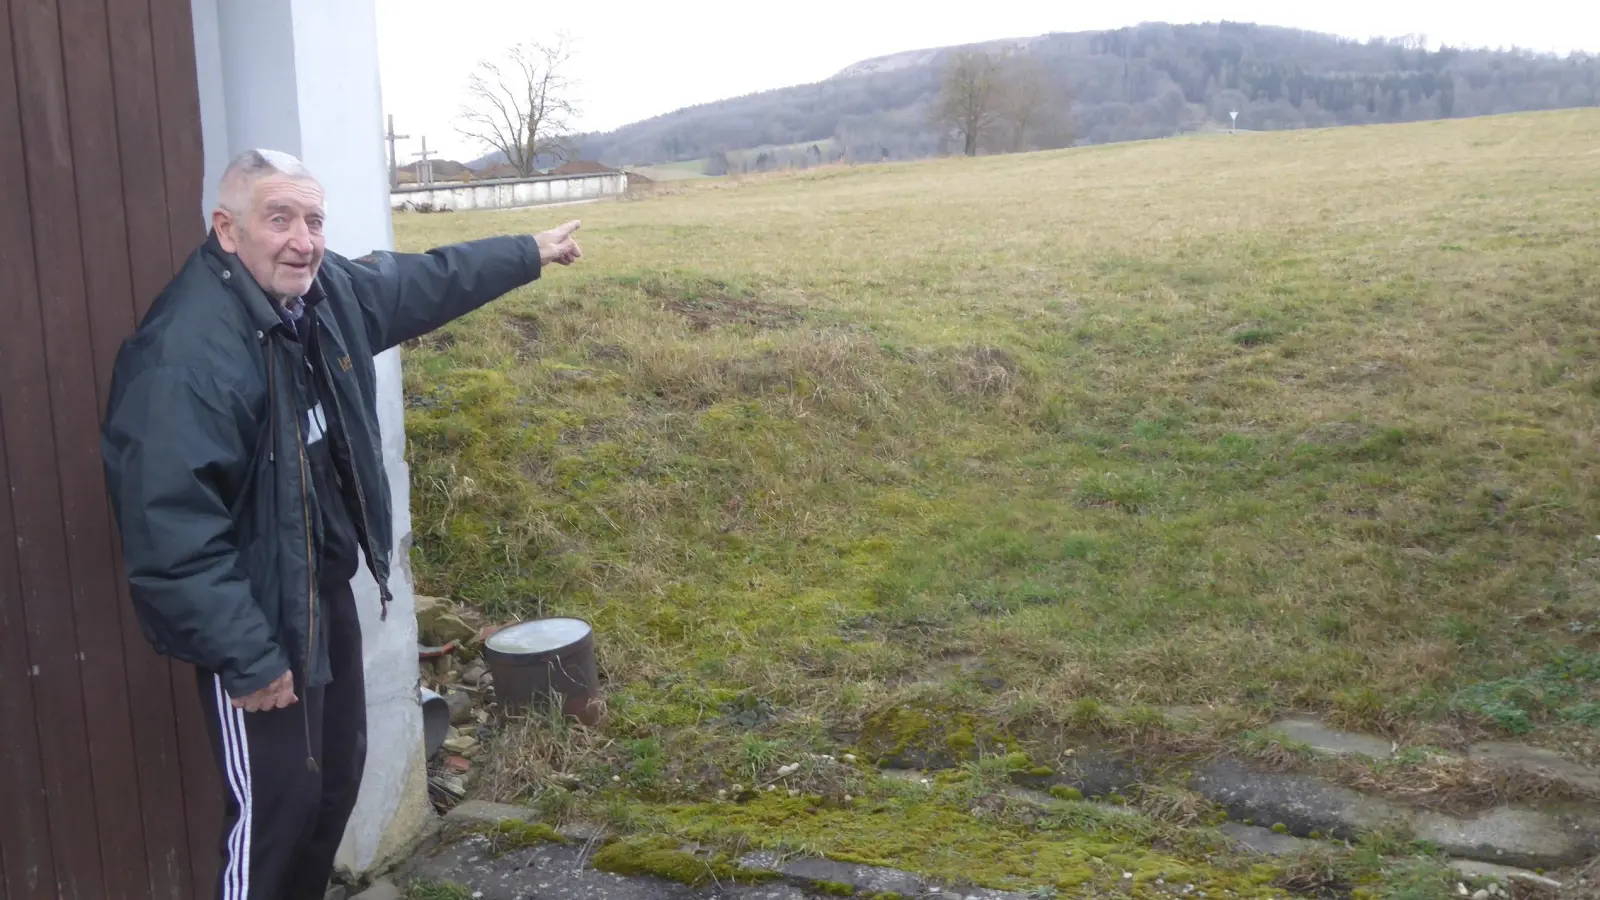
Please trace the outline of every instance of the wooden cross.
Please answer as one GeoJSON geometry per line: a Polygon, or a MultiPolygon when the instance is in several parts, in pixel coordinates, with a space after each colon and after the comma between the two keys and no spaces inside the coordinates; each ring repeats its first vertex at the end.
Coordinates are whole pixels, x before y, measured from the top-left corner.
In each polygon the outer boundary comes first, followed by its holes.
{"type": "Polygon", "coordinates": [[[386,137],[389,148],[390,171],[392,188],[398,186],[398,167],[396,149],[397,140],[409,139],[409,135],[399,135],[395,133],[393,114],[387,116],[388,126],[386,137]]]}
{"type": "Polygon", "coordinates": [[[421,151],[413,155],[419,158],[420,162],[418,176],[418,182],[425,184],[431,184],[433,180],[432,173],[432,164],[428,158],[437,154],[433,151],[429,151],[426,146],[426,136],[421,136],[421,151]]]}

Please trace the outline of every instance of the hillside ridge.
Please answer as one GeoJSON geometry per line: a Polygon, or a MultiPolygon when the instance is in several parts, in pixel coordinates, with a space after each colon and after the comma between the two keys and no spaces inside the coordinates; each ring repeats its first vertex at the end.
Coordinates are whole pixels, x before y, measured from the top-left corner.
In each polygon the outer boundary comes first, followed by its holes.
{"type": "MultiPolygon", "coordinates": [[[[1600,105],[1600,57],[1447,47],[1429,50],[1411,37],[1359,40],[1271,25],[1229,22],[1181,25],[1153,22],[1114,30],[1043,34],[965,46],[970,47],[1020,46],[1071,99],[1062,111],[1069,127],[1031,135],[1024,150],[1158,138],[1225,125],[1231,109],[1240,110],[1240,128],[1271,130],[1453,118],[1600,105]]],[[[937,156],[952,148],[927,115],[938,92],[941,59],[960,46],[902,51],[860,61],[823,80],[686,107],[609,131],[578,136],[574,156],[615,165],[646,165],[707,159],[743,150],[832,141],[835,161],[859,162],[937,156]]],[[[772,165],[802,167],[810,161],[773,155],[772,165]]]]}

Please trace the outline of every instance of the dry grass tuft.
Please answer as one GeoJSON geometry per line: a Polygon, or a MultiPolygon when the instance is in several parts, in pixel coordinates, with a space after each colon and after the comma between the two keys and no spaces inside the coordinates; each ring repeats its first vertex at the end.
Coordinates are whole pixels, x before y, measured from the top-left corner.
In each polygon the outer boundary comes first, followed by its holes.
{"type": "Polygon", "coordinates": [[[565,796],[581,779],[581,774],[604,759],[610,740],[598,733],[557,716],[513,719],[495,735],[485,756],[486,764],[480,772],[477,788],[483,795],[506,802],[527,802],[539,804],[552,795],[565,796]]]}
{"type": "Polygon", "coordinates": [[[1420,761],[1373,765],[1345,760],[1322,766],[1321,770],[1349,786],[1364,792],[1386,796],[1413,805],[1459,815],[1468,815],[1510,803],[1536,804],[1541,801],[1574,801],[1600,804],[1600,792],[1586,791],[1564,779],[1454,756],[1429,753],[1421,756],[1420,761]]]}

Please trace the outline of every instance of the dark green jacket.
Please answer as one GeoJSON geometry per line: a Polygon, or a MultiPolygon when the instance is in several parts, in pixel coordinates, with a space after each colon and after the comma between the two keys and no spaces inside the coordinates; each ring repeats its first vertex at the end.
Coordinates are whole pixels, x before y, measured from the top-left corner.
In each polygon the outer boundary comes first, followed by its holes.
{"type": "MultiPolygon", "coordinates": [[[[145,635],[159,652],[219,673],[229,694],[238,698],[266,686],[292,666],[311,688],[330,681],[317,589],[322,519],[308,469],[293,379],[305,351],[237,257],[223,251],[214,234],[192,254],[118,353],[102,433],[102,458],[119,528],[131,596],[145,635]]],[[[447,323],[540,276],[539,250],[532,237],[501,237],[443,247],[424,254],[376,253],[353,261],[328,251],[306,301],[316,320],[339,423],[330,444],[363,552],[387,608],[393,525],[376,405],[375,355],[447,323]]]]}

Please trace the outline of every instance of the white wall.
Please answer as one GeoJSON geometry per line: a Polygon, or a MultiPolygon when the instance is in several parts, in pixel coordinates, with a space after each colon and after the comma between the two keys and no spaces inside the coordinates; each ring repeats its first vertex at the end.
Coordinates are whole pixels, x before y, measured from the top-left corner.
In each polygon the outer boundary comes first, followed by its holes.
{"type": "Polygon", "coordinates": [[[484,183],[435,183],[428,186],[404,186],[390,191],[390,204],[395,209],[416,209],[426,204],[430,209],[458,211],[519,208],[566,202],[597,199],[624,194],[627,190],[627,174],[619,172],[484,183]]]}
{"type": "MultiPolygon", "coordinates": [[[[325,229],[329,249],[350,257],[393,246],[376,36],[375,0],[193,0],[207,183],[206,216],[215,199],[215,183],[232,155],[254,147],[269,147],[297,155],[317,174],[325,189],[328,219],[325,229]]],[[[404,460],[403,402],[398,351],[388,351],[377,359],[378,410],[397,536],[390,587],[394,597],[386,622],[378,621],[378,590],[364,569],[354,585],[363,627],[368,708],[368,759],[360,797],[339,854],[339,867],[360,875],[410,846],[432,815],[425,784],[414,603],[409,558],[411,535],[407,465],[404,460]]]]}

